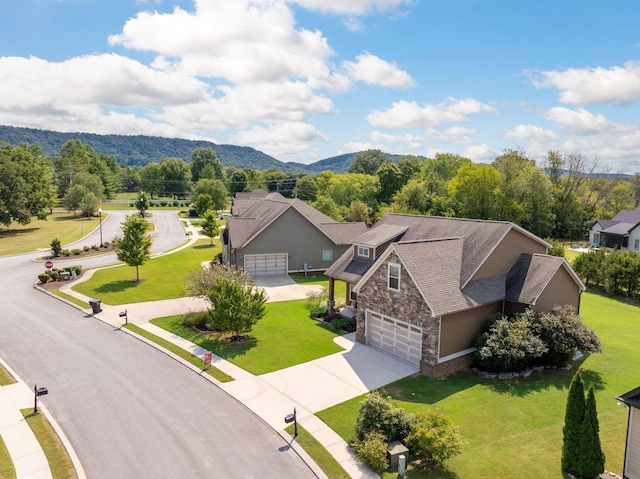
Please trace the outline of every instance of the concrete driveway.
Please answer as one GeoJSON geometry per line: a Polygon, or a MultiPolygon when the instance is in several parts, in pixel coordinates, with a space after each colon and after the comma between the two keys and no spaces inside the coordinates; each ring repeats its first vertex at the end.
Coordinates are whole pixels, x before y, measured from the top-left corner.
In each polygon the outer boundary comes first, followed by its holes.
{"type": "Polygon", "coordinates": [[[318,285],[310,285],[298,284],[288,275],[269,275],[267,276],[258,276],[254,277],[255,284],[260,287],[264,288],[268,297],[268,302],[272,302],[285,301],[299,299],[305,299],[309,293],[322,291],[322,286],[318,285]]]}

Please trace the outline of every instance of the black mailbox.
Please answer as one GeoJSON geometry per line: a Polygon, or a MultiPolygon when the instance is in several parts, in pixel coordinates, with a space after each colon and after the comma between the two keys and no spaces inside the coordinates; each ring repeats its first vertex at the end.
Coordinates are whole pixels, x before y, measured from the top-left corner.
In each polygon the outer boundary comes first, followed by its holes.
{"type": "Polygon", "coordinates": [[[286,423],[290,423],[294,422],[296,418],[295,415],[296,414],[289,414],[284,418],[285,422],[286,423]]]}
{"type": "Polygon", "coordinates": [[[48,395],[48,389],[44,387],[39,387],[41,388],[37,388],[36,392],[36,396],[48,395]]]}

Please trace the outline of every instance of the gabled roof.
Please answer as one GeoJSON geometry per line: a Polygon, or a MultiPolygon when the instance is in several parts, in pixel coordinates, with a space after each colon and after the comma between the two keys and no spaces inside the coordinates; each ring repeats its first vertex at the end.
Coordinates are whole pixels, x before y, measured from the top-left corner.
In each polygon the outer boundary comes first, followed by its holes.
{"type": "Polygon", "coordinates": [[[523,253],[516,261],[508,272],[506,281],[507,285],[506,299],[517,302],[534,305],[542,293],[551,279],[560,268],[565,268],[583,292],[586,288],[564,258],[546,255],[523,253]]]}
{"type": "Polygon", "coordinates": [[[367,229],[365,223],[342,223],[338,222],[298,199],[290,201],[278,193],[270,193],[265,195],[259,194],[255,196],[247,194],[234,201],[234,216],[226,221],[232,246],[236,248],[243,248],[286,211],[292,208],[305,218],[329,239],[337,245],[349,244],[354,237],[359,235],[367,229]]]}
{"type": "Polygon", "coordinates": [[[352,240],[352,243],[356,245],[369,246],[367,247],[375,248],[385,243],[393,240],[397,238],[408,230],[410,226],[406,225],[379,224],[375,227],[370,229],[352,240]]]}
{"type": "Polygon", "coordinates": [[[617,235],[627,235],[637,227],[640,225],[640,206],[633,210],[622,210],[610,220],[599,220],[594,224],[599,224],[601,229],[598,230],[599,232],[617,235]]]}
{"type": "Polygon", "coordinates": [[[640,410],[640,387],[637,388],[622,395],[615,398],[629,406],[632,406],[640,410]]]}

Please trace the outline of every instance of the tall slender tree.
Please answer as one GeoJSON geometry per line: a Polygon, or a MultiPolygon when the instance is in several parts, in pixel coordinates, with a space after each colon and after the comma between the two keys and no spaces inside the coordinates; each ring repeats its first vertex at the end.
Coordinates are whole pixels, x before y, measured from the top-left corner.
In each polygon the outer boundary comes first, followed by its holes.
{"type": "Polygon", "coordinates": [[[595,395],[593,385],[590,385],[587,396],[585,414],[581,426],[578,447],[578,457],[576,475],[582,479],[591,479],[595,478],[604,472],[605,456],[602,450],[599,434],[599,423],[597,415],[597,411],[595,395]]]}
{"type": "Polygon", "coordinates": [[[584,392],[584,387],[581,375],[579,372],[574,375],[569,388],[568,398],[566,406],[565,421],[563,431],[562,469],[573,474],[577,471],[578,454],[577,454],[581,431],[582,423],[584,418],[586,406],[584,392]]]}
{"type": "Polygon", "coordinates": [[[122,225],[123,236],[114,238],[113,243],[118,259],[129,266],[135,266],[136,270],[136,282],[139,282],[139,266],[143,265],[150,257],[151,253],[152,237],[146,233],[150,225],[145,219],[138,215],[127,215],[122,225]]]}

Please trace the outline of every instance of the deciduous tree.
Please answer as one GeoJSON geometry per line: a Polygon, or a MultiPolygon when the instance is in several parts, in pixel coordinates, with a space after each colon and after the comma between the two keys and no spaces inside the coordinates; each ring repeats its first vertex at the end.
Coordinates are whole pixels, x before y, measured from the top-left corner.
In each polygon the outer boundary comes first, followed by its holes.
{"type": "Polygon", "coordinates": [[[375,149],[371,149],[358,153],[358,154],[353,162],[350,166],[348,172],[369,175],[375,175],[377,170],[384,162],[388,160],[388,156],[380,150],[375,149]]]}
{"type": "Polygon", "coordinates": [[[114,238],[113,243],[118,259],[128,265],[136,268],[136,282],[139,282],[139,267],[146,263],[149,259],[151,254],[152,238],[146,233],[149,227],[149,223],[145,219],[138,215],[127,215],[122,225],[123,236],[114,238]]]}
{"type": "Polygon", "coordinates": [[[201,224],[201,233],[210,238],[210,245],[214,244],[211,240],[219,234],[219,230],[214,212],[211,210],[207,210],[202,216],[203,220],[201,224]]]}

